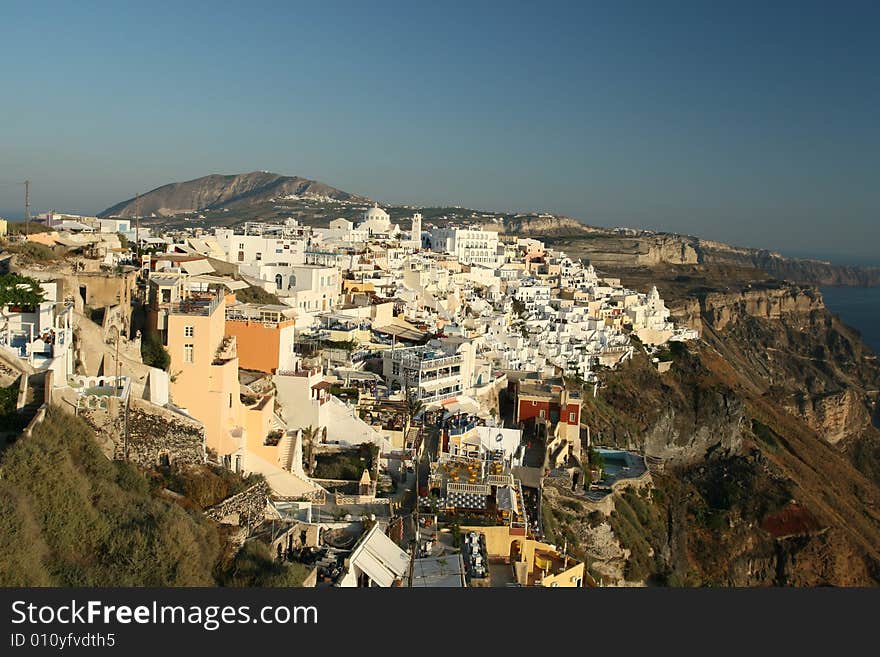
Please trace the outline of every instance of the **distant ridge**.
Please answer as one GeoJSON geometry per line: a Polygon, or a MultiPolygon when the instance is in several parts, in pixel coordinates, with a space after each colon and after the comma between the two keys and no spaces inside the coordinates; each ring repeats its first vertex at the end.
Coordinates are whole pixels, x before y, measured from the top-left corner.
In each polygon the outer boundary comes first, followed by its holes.
{"type": "MultiPolygon", "coordinates": [[[[320,182],[296,176],[285,176],[268,172],[253,172],[244,174],[226,175],[214,174],[183,182],[166,184],[142,195],[140,199],[140,215],[146,217],[154,215],[165,216],[204,210],[237,209],[293,195],[301,197],[327,198],[339,201],[363,202],[369,199],[343,191],[320,182]]],[[[134,217],[136,213],[136,200],[132,198],[104,210],[98,216],[134,217]]]]}

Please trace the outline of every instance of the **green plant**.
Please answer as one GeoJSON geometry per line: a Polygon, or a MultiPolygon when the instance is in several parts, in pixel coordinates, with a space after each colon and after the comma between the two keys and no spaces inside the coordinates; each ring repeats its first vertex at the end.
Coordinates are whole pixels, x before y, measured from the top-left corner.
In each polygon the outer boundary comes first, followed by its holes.
{"type": "Polygon", "coordinates": [[[17,412],[17,403],[18,399],[20,378],[7,388],[0,388],[0,430],[11,431],[21,431],[24,427],[23,417],[17,412]]]}
{"type": "Polygon", "coordinates": [[[24,243],[8,244],[4,247],[6,251],[19,254],[26,259],[39,262],[49,262],[57,259],[58,255],[49,247],[43,244],[32,242],[22,242],[24,243]]]}
{"type": "Polygon", "coordinates": [[[278,296],[267,291],[262,288],[254,286],[248,286],[250,287],[235,291],[236,300],[245,303],[252,303],[264,305],[283,305],[278,296]]]}
{"type": "Polygon", "coordinates": [[[142,474],[131,464],[110,461],[104,456],[89,426],[81,419],[52,407],[26,440],[18,440],[4,451],[0,460],[0,554],[0,585],[107,586],[203,586],[215,583],[211,572],[220,555],[220,539],[215,525],[200,515],[191,515],[179,505],[154,496],[142,474]]]}
{"type": "Polygon", "coordinates": [[[141,353],[144,363],[148,365],[162,370],[166,370],[170,364],[170,355],[162,343],[158,335],[154,333],[148,333],[141,343],[141,353]]]}
{"type": "Polygon", "coordinates": [[[245,543],[226,567],[222,569],[218,577],[219,582],[224,586],[239,587],[301,587],[310,570],[304,565],[297,563],[280,562],[273,558],[267,545],[257,540],[250,540],[245,543]]]}
{"type": "Polygon", "coordinates": [[[0,274],[0,309],[4,309],[8,306],[15,307],[34,307],[43,301],[44,293],[38,281],[32,278],[12,273],[7,274],[0,274]]]}

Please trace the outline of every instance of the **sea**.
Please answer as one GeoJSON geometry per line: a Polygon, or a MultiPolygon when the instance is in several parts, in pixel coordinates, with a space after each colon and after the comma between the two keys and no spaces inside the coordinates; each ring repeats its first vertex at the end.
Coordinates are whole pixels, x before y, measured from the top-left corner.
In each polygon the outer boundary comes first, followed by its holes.
{"type": "Polygon", "coordinates": [[[834,313],[838,315],[844,323],[858,330],[862,335],[864,342],[870,346],[876,354],[880,354],[880,286],[874,287],[822,287],[821,289],[826,306],[834,313]]]}

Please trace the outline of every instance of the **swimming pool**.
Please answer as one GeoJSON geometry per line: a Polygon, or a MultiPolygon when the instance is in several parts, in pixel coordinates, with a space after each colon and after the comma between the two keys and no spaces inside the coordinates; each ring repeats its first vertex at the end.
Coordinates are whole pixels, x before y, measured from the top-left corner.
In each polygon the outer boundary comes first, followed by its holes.
{"type": "Polygon", "coordinates": [[[640,477],[646,470],[645,460],[640,456],[624,450],[605,448],[595,448],[596,452],[603,458],[603,476],[601,483],[605,485],[610,485],[619,480],[640,477]]]}

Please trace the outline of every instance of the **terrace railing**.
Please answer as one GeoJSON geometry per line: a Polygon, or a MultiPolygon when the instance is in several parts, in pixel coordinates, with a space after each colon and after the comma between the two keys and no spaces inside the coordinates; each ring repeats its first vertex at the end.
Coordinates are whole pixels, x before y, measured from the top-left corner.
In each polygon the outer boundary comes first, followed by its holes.
{"type": "Polygon", "coordinates": [[[211,316],[220,304],[222,297],[217,294],[209,298],[193,297],[176,302],[171,302],[164,304],[167,308],[169,314],[178,315],[203,316],[211,316]]]}

